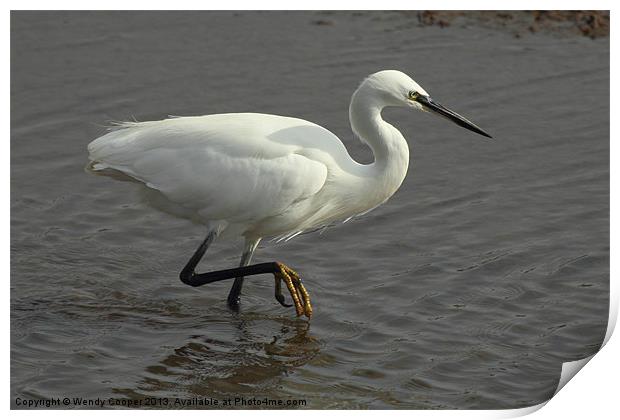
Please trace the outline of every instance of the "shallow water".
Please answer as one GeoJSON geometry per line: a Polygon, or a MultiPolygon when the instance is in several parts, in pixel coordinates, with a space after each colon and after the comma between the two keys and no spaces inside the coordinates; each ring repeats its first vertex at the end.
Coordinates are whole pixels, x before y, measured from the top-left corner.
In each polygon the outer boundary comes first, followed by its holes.
{"type": "MultiPolygon", "coordinates": [[[[513,408],[536,404],[553,395],[563,361],[584,357],[598,350],[606,329],[609,285],[609,40],[534,34],[517,39],[507,32],[476,27],[419,27],[410,17],[392,13],[81,13],[21,12],[11,14],[11,404],[16,408],[16,398],[102,398],[181,397],[305,399],[310,408],[513,408]],[[229,283],[193,289],[178,282],[178,273],[205,234],[200,227],[146,208],[138,201],[136,185],[84,174],[87,143],[104,132],[101,126],[110,120],[247,111],[292,115],[319,123],[339,135],[355,158],[368,163],[372,156],[351,134],[346,113],[351,93],[364,76],[385,67],[406,70],[438,100],[469,117],[497,138],[492,142],[428,115],[393,109],[384,114],[409,139],[413,159],[404,185],[387,204],[359,219],[318,234],[302,235],[285,244],[263,243],[255,261],[283,260],[301,272],[313,297],[315,315],[309,324],[272,299],[272,281],[265,276],[246,282],[241,313],[233,314],[224,305],[229,283]]],[[[202,268],[229,268],[237,263],[240,245],[219,243],[209,250],[202,268]]]]}

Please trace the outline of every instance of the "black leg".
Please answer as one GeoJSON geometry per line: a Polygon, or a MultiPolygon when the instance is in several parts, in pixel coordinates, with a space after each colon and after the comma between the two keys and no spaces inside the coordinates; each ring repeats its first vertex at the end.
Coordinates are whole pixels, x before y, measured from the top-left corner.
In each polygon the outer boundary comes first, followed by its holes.
{"type": "MultiPolygon", "coordinates": [[[[242,277],[237,277],[234,282],[232,286],[228,296],[227,301],[229,308],[235,311],[239,311],[240,297],[241,291],[243,286],[244,278],[242,277]]],[[[257,242],[253,243],[246,243],[246,245],[240,261],[240,267],[247,266],[251,260],[252,256],[257,244],[257,242]]]]}
{"type": "Polygon", "coordinates": [[[239,311],[240,299],[240,295],[242,288],[244,279],[245,278],[241,277],[236,278],[230,291],[228,296],[227,301],[229,308],[235,311],[239,311]]]}
{"type": "Polygon", "coordinates": [[[206,284],[229,279],[241,279],[241,284],[244,276],[263,274],[272,274],[280,272],[280,268],[276,262],[264,263],[230,269],[215,271],[201,274],[197,274],[194,270],[204,255],[207,249],[215,239],[217,235],[214,231],[211,231],[195,252],[181,272],[180,275],[180,280],[184,283],[193,287],[198,287],[206,284]]]}
{"type": "Polygon", "coordinates": [[[253,275],[264,274],[272,274],[279,273],[281,269],[277,262],[267,262],[248,266],[216,271],[200,274],[192,273],[184,277],[182,271],[181,281],[186,284],[195,287],[197,287],[214,282],[253,275]]]}
{"type": "MultiPolygon", "coordinates": [[[[312,314],[312,309],[307,291],[302,284],[298,274],[282,263],[272,262],[243,266],[237,268],[214,271],[200,274],[195,273],[195,269],[209,246],[217,236],[217,232],[211,231],[207,236],[180,273],[180,280],[185,284],[195,287],[224,280],[235,279],[235,283],[239,285],[237,289],[234,284],[229,295],[229,303],[231,307],[231,295],[234,299],[232,301],[238,303],[238,297],[245,276],[264,274],[274,274],[276,281],[275,297],[281,305],[287,307],[292,306],[285,303],[280,286],[280,280],[285,282],[293,298],[298,316],[305,315],[309,318],[312,314]]],[[[242,264],[247,262],[251,257],[251,252],[249,257],[243,256],[242,264]]]]}
{"type": "Polygon", "coordinates": [[[215,231],[210,231],[207,235],[205,239],[198,248],[183,269],[180,274],[180,278],[183,283],[187,284],[192,285],[191,282],[194,275],[194,271],[196,267],[204,255],[207,249],[215,239],[217,235],[215,231]]]}

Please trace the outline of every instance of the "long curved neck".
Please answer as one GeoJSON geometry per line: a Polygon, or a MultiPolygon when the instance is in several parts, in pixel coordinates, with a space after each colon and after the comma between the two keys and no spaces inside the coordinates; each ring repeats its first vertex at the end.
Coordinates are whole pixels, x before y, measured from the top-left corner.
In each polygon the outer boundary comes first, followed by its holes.
{"type": "Polygon", "coordinates": [[[366,193],[381,196],[385,195],[384,199],[389,198],[400,186],[407,172],[409,161],[409,149],[406,141],[400,132],[382,118],[381,111],[386,105],[370,92],[366,91],[362,86],[353,94],[349,109],[349,117],[353,132],[365,143],[370,147],[374,155],[375,160],[372,164],[364,165],[365,178],[370,182],[365,182],[366,193]]]}

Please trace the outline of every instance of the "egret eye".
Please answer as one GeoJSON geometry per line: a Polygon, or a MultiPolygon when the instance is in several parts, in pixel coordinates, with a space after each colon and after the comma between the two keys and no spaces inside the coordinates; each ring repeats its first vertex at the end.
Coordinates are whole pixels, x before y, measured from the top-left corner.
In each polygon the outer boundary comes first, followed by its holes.
{"type": "Polygon", "coordinates": [[[414,100],[415,101],[419,97],[419,93],[415,91],[409,91],[409,92],[408,96],[410,100],[414,100]]]}

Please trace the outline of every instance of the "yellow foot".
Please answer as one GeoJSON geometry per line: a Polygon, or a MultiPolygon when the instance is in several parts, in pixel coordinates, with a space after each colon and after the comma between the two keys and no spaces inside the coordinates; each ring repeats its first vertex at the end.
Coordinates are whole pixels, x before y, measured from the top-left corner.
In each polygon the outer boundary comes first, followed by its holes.
{"type": "Polygon", "coordinates": [[[275,283],[275,298],[284,306],[292,306],[285,304],[284,297],[281,292],[281,282],[283,281],[286,285],[292,297],[296,310],[297,316],[301,316],[304,315],[309,318],[311,317],[313,311],[310,300],[310,296],[301,281],[301,279],[295,271],[281,263],[276,263],[279,269],[279,272],[274,273],[275,283]]]}

